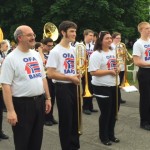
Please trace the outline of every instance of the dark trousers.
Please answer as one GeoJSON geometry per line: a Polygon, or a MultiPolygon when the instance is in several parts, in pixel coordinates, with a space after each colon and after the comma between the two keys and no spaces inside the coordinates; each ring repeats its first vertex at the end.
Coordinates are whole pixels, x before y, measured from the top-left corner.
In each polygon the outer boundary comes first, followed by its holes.
{"type": "Polygon", "coordinates": [[[45,108],[44,96],[42,95],[36,98],[30,98],[24,97],[16,98],[18,97],[13,97],[13,102],[14,106],[18,119],[18,123],[14,126],[12,126],[12,128],[14,136],[15,150],[40,150],[42,142],[43,134],[44,116],[45,108]]]}
{"type": "Polygon", "coordinates": [[[124,77],[125,71],[120,71],[119,76],[120,80],[120,84],[119,87],[121,85],[124,79],[124,77]]]}
{"type": "Polygon", "coordinates": [[[78,125],[78,121],[77,104],[77,86],[71,83],[67,84],[69,83],[63,84],[65,83],[57,83],[55,84],[56,92],[56,99],[58,108],[59,122],[59,133],[62,150],[78,150],[80,146],[79,143],[78,125]]]}
{"type": "Polygon", "coordinates": [[[52,107],[51,105],[51,111],[47,114],[45,114],[45,121],[51,121],[54,119],[53,115],[53,111],[55,100],[55,85],[52,81],[52,79],[47,78],[47,79],[49,90],[51,97],[51,103],[52,107]]]}
{"type": "MultiPolygon", "coordinates": [[[[109,96],[107,97],[100,97],[96,96],[97,101],[99,108],[101,112],[101,114],[99,118],[99,136],[101,141],[106,141],[110,139],[108,138],[113,138],[115,135],[114,131],[116,120],[116,90],[116,86],[110,87],[98,86],[94,86],[93,84],[93,90],[94,94],[98,95],[109,96]]],[[[118,109],[119,111],[120,102],[119,98],[118,101],[118,109]]],[[[118,98],[120,93],[118,89],[118,98]]]]}
{"type": "Polygon", "coordinates": [[[140,98],[139,106],[140,112],[140,121],[141,125],[142,125],[146,123],[150,123],[150,68],[139,68],[138,74],[137,74],[139,86],[140,98]]]}
{"type": "MultiPolygon", "coordinates": [[[[2,127],[3,115],[3,111],[4,110],[0,109],[0,134],[2,131],[2,127]]],[[[0,101],[1,101],[1,100],[0,99],[0,101]]]]}
{"type": "MultiPolygon", "coordinates": [[[[93,97],[83,97],[83,110],[92,110],[93,109],[93,105],[92,101],[93,97]]],[[[92,95],[93,93],[92,84],[91,83],[92,77],[88,71],[88,76],[87,81],[88,79],[88,85],[89,91],[92,95]]],[[[84,93],[85,91],[85,87],[86,81],[85,80],[85,76],[83,76],[82,79],[83,95],[86,93],[84,93]]]]}
{"type": "MultiPolygon", "coordinates": [[[[125,71],[120,71],[119,75],[120,81],[119,87],[120,85],[121,87],[122,81],[123,83],[125,71]]],[[[121,91],[120,93],[120,97],[122,100],[121,95],[121,91]]],[[[120,88],[119,89],[120,91],[120,88]]]]}

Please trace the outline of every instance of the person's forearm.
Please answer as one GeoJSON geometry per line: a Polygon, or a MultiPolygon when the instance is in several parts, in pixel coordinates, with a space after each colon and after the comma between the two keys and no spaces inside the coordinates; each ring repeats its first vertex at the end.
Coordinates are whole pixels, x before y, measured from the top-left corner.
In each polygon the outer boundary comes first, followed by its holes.
{"type": "Polygon", "coordinates": [[[135,65],[139,67],[150,67],[150,63],[145,61],[144,61],[137,56],[133,56],[133,60],[135,65]]]}
{"type": "Polygon", "coordinates": [[[141,67],[150,67],[150,63],[148,63],[144,61],[140,60],[142,61],[134,62],[134,63],[136,66],[141,67]]]}
{"type": "Polygon", "coordinates": [[[51,97],[49,91],[47,80],[45,77],[43,80],[44,91],[45,90],[46,99],[51,99],[51,97]]]}
{"type": "Polygon", "coordinates": [[[59,80],[68,81],[72,81],[72,77],[68,75],[66,75],[56,71],[56,70],[51,68],[47,68],[47,72],[48,78],[59,80]]]}
{"type": "Polygon", "coordinates": [[[11,112],[14,111],[14,106],[12,100],[12,94],[11,90],[10,85],[4,84],[2,84],[2,88],[4,101],[7,109],[7,111],[11,112]]]}

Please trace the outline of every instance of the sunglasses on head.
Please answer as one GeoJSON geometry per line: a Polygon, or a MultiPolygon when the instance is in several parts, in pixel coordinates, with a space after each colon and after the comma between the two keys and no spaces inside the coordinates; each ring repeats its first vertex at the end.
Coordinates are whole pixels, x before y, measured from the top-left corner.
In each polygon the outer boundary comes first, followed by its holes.
{"type": "Polygon", "coordinates": [[[100,39],[101,35],[105,35],[110,33],[107,31],[100,31],[99,36],[100,39]]]}

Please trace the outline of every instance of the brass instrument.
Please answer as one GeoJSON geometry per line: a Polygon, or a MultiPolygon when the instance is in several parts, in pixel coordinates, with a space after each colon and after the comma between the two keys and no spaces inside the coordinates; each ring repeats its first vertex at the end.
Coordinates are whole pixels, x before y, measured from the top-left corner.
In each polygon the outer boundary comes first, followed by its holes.
{"type": "MultiPolygon", "coordinates": [[[[119,66],[121,64],[125,65],[123,64],[125,64],[126,54],[126,48],[125,44],[120,42],[120,43],[117,44],[115,49],[116,57],[116,68],[117,70],[119,66]]],[[[118,69],[116,72],[116,119],[118,119],[118,87],[119,89],[118,82],[118,78],[119,74],[118,69]]]]}
{"type": "Polygon", "coordinates": [[[116,45],[116,53],[118,53],[117,56],[117,58],[119,62],[119,64],[123,64],[125,69],[125,72],[123,82],[121,83],[121,87],[130,86],[130,85],[127,79],[127,61],[130,62],[134,61],[133,60],[132,56],[131,55],[126,48],[126,45],[125,44],[120,42],[120,43],[116,45]]]}
{"type": "Polygon", "coordinates": [[[92,95],[89,90],[88,83],[88,63],[86,59],[85,64],[85,88],[84,92],[83,97],[92,97],[92,95]]]}
{"type": "Polygon", "coordinates": [[[133,63],[133,56],[129,53],[127,49],[126,50],[126,63],[125,70],[126,72],[124,73],[126,73],[124,77],[124,80],[125,82],[123,86],[127,86],[128,85],[129,87],[129,84],[127,84],[127,78],[128,66],[131,66],[133,63]]]}
{"type": "MultiPolygon", "coordinates": [[[[78,45],[77,43],[76,50],[76,67],[77,73],[81,76],[82,76],[86,69],[86,48],[84,44],[79,43],[78,45]]],[[[82,104],[83,100],[82,93],[82,82],[80,77],[80,83],[77,87],[77,97],[78,113],[78,132],[81,136],[82,132],[82,104]]]]}
{"type": "Polygon", "coordinates": [[[132,64],[133,61],[133,56],[129,53],[127,49],[126,50],[126,60],[130,62],[130,60],[132,64]]]}
{"type": "Polygon", "coordinates": [[[56,41],[58,38],[59,33],[58,35],[58,29],[57,28],[53,23],[49,22],[48,22],[44,25],[43,32],[44,32],[43,35],[43,39],[46,38],[50,38],[54,41],[56,41]]]}
{"type": "Polygon", "coordinates": [[[3,39],[3,33],[1,27],[0,30],[0,43],[3,39]]]}

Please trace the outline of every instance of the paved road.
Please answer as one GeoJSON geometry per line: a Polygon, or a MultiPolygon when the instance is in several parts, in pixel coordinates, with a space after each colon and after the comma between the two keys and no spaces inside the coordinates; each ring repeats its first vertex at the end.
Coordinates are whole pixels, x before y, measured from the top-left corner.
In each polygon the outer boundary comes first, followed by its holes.
{"type": "MultiPolygon", "coordinates": [[[[119,138],[121,142],[116,144],[116,143],[111,146],[104,146],[100,141],[98,137],[98,121],[99,113],[93,113],[92,115],[88,116],[83,114],[83,134],[80,139],[81,146],[80,150],[150,150],[150,132],[139,128],[139,110],[138,106],[139,100],[139,93],[137,92],[130,93],[126,93],[122,91],[122,95],[123,99],[127,100],[126,104],[122,104],[120,108],[119,117],[118,115],[119,118],[116,125],[116,137],[118,137],[119,138]]],[[[59,140],[58,131],[58,127],[57,125],[49,127],[45,126],[44,129],[44,135],[42,147],[42,150],[61,150],[59,140]]],[[[4,112],[4,116],[3,129],[10,137],[9,140],[4,140],[0,141],[0,150],[14,150],[13,140],[12,133],[11,129],[9,125],[6,121],[6,115],[4,112]]],[[[55,118],[58,119],[57,114],[57,109],[55,106],[55,118]]],[[[98,107],[96,102],[94,99],[94,107],[98,109],[98,107]]]]}

